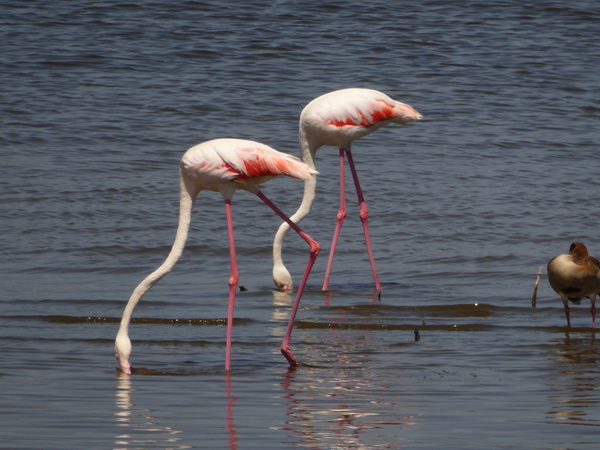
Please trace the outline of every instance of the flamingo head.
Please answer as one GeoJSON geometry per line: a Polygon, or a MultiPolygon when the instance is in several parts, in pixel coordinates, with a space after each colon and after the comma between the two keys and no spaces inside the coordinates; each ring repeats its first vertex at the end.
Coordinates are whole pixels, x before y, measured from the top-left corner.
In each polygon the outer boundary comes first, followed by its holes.
{"type": "Polygon", "coordinates": [[[132,346],[129,338],[126,333],[119,332],[115,340],[115,356],[119,365],[120,370],[127,374],[131,374],[131,368],[129,360],[131,353],[132,346]]]}
{"type": "Polygon", "coordinates": [[[289,291],[293,289],[293,284],[291,276],[288,270],[282,265],[277,265],[273,267],[273,279],[275,284],[280,291],[289,291]]]}

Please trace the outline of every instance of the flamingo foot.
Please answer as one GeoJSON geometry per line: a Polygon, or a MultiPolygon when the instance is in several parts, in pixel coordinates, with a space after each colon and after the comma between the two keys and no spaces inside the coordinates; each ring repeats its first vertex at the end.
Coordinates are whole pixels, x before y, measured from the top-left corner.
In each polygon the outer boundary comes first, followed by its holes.
{"type": "Polygon", "coordinates": [[[289,346],[290,345],[282,345],[281,350],[281,352],[287,360],[291,367],[292,366],[296,366],[299,364],[298,363],[289,346]]]}

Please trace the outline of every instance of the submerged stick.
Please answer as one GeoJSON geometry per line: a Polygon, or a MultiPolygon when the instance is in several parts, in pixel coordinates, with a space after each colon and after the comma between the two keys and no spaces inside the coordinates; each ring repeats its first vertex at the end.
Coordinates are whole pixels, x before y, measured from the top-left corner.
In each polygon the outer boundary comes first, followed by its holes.
{"type": "Polygon", "coordinates": [[[531,304],[532,307],[536,307],[537,293],[538,288],[541,277],[543,266],[540,266],[538,270],[537,278],[535,283],[531,304]]]}

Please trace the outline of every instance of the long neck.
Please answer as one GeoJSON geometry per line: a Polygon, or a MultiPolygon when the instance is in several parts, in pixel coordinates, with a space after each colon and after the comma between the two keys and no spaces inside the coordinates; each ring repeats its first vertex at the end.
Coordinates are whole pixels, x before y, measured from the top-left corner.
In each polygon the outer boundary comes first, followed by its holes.
{"type": "MultiPolygon", "coordinates": [[[[315,174],[309,179],[305,180],[303,198],[299,209],[289,218],[295,223],[299,223],[310,211],[314,201],[317,181],[315,174]]],[[[273,255],[274,265],[283,265],[281,254],[283,241],[290,227],[285,221],[280,226],[274,238],[273,251],[273,255]]],[[[300,143],[302,160],[312,169],[317,169],[314,162],[316,149],[311,147],[304,130],[300,127],[300,143]]]]}
{"type": "Polygon", "coordinates": [[[120,324],[119,333],[127,333],[128,327],[134,310],[141,297],[166,275],[170,272],[181,256],[187,239],[191,218],[191,214],[193,203],[198,193],[186,186],[183,176],[180,176],[180,199],[179,222],[174,243],[168,256],[161,266],[149,275],[135,288],[127,304],[120,324]]]}

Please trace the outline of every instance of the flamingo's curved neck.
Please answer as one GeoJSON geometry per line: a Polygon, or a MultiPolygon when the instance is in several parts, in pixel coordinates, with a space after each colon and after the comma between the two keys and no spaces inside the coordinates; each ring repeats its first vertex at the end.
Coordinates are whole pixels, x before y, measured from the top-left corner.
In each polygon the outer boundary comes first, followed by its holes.
{"type": "MultiPolygon", "coordinates": [[[[309,179],[305,180],[304,185],[304,192],[302,202],[298,209],[289,219],[295,223],[299,223],[310,211],[314,201],[317,181],[315,174],[309,179]]],[[[301,126],[300,131],[300,145],[302,160],[312,169],[317,170],[314,162],[316,150],[310,143],[307,138],[306,133],[301,126]]],[[[283,265],[282,258],[282,247],[283,241],[290,228],[287,222],[283,222],[280,226],[275,236],[273,247],[273,258],[275,266],[283,265]]]]}
{"type": "Polygon", "coordinates": [[[174,243],[168,256],[161,266],[149,275],[136,287],[128,301],[120,325],[119,334],[127,334],[128,328],[134,309],[144,294],[166,275],[170,272],[181,256],[188,236],[193,203],[199,192],[193,190],[192,186],[187,185],[182,174],[180,176],[180,199],[179,222],[174,243]]]}

